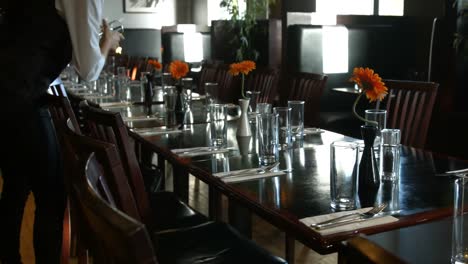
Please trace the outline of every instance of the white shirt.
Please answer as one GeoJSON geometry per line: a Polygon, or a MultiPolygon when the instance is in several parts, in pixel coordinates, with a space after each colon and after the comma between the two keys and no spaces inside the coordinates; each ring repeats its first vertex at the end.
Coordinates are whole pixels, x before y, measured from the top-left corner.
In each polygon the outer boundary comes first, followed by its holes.
{"type": "Polygon", "coordinates": [[[101,30],[102,20],[102,14],[103,0],[55,0],[55,6],[60,16],[64,18],[68,26],[73,50],[72,59],[72,63],[82,79],[89,81],[97,79],[105,63],[105,58],[101,53],[99,44],[100,38],[99,34],[101,30]]]}

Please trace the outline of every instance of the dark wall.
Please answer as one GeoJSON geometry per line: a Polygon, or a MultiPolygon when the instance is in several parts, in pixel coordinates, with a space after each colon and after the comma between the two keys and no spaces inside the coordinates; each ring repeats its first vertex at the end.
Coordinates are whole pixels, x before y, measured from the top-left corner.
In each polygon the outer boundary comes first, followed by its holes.
{"type": "Polygon", "coordinates": [[[123,53],[130,56],[150,57],[155,58],[161,58],[161,31],[154,29],[125,29],[124,34],[125,40],[121,42],[123,53]]]}

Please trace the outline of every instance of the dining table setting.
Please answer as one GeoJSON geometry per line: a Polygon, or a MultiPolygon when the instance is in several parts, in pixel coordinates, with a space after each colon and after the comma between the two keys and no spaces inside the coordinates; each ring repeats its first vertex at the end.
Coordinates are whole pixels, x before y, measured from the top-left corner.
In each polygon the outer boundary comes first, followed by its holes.
{"type": "Polygon", "coordinates": [[[229,222],[250,237],[251,228],[251,217],[254,213],[286,234],[286,257],[293,264],[293,250],[287,240],[297,240],[320,254],[336,253],[340,243],[358,234],[372,235],[452,217],[454,210],[454,176],[461,173],[444,173],[468,168],[468,162],[408,146],[398,145],[397,179],[381,181],[373,202],[364,204],[358,197],[356,182],[357,166],[364,150],[364,141],[320,128],[306,127],[295,118],[292,109],[297,108],[299,121],[304,118],[303,105],[295,100],[286,107],[271,107],[262,114],[263,106],[254,111],[249,110],[248,126],[251,132],[251,136],[238,136],[238,131],[243,109],[236,105],[223,103],[207,96],[193,92],[198,90],[193,83],[183,89],[190,89],[190,97],[184,96],[181,91],[177,98],[182,106],[178,111],[168,104],[167,87],[154,85],[152,93],[157,100],[148,105],[144,105],[144,87],[136,83],[127,86],[129,97],[111,96],[93,92],[93,86],[65,84],[68,91],[84,97],[106,110],[120,113],[131,134],[152,149],[160,159],[173,166],[174,190],[183,200],[188,201],[188,176],[192,175],[209,185],[209,214],[212,219],[219,219],[222,210],[221,196],[228,197],[229,222]],[[331,156],[335,142],[351,145],[351,156],[331,156]],[[335,195],[346,191],[352,199],[351,206],[343,207],[334,203],[335,195]],[[342,184],[332,175],[346,172],[345,181],[355,181],[342,184]],[[356,189],[348,190],[349,185],[356,189]]]}

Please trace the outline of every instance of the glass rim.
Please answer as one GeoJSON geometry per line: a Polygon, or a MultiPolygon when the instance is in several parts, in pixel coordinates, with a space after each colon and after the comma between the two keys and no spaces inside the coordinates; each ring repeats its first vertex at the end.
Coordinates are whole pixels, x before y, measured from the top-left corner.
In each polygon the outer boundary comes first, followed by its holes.
{"type": "Polygon", "coordinates": [[[366,108],[365,113],[387,113],[387,110],[383,109],[367,109],[366,108]]]}
{"type": "Polygon", "coordinates": [[[305,101],[299,100],[288,100],[288,105],[289,103],[296,104],[305,104],[305,101]]]}
{"type": "Polygon", "coordinates": [[[208,86],[206,85],[211,86],[217,85],[216,86],[219,84],[215,82],[206,82],[205,81],[204,86],[208,86]]]}
{"type": "Polygon", "coordinates": [[[291,111],[293,109],[290,107],[286,107],[282,106],[280,107],[273,107],[273,111],[278,110],[287,110],[291,111]]]}
{"type": "Polygon", "coordinates": [[[250,93],[251,95],[252,93],[255,94],[259,94],[262,92],[260,91],[254,91],[256,90],[253,91],[249,90],[245,92],[248,94],[250,93]]]}
{"type": "Polygon", "coordinates": [[[350,147],[354,149],[354,148],[358,149],[359,147],[359,146],[358,142],[350,141],[340,140],[336,140],[338,141],[334,141],[329,145],[332,147],[336,146],[337,147],[350,147]]]}

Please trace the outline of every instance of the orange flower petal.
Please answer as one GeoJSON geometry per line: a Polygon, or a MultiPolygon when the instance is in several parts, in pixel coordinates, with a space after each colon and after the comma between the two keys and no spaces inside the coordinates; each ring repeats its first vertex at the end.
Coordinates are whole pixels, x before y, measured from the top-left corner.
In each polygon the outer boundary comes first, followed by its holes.
{"type": "Polygon", "coordinates": [[[189,70],[188,64],[179,60],[178,60],[171,62],[171,64],[169,66],[169,71],[171,74],[171,75],[173,78],[178,80],[183,77],[186,76],[189,70]]]}
{"type": "Polygon", "coordinates": [[[365,92],[367,98],[372,102],[377,100],[381,101],[386,95],[388,90],[384,83],[379,75],[375,73],[373,69],[367,68],[357,67],[353,69],[353,74],[349,81],[356,83],[359,87],[359,88],[365,92]]]}

